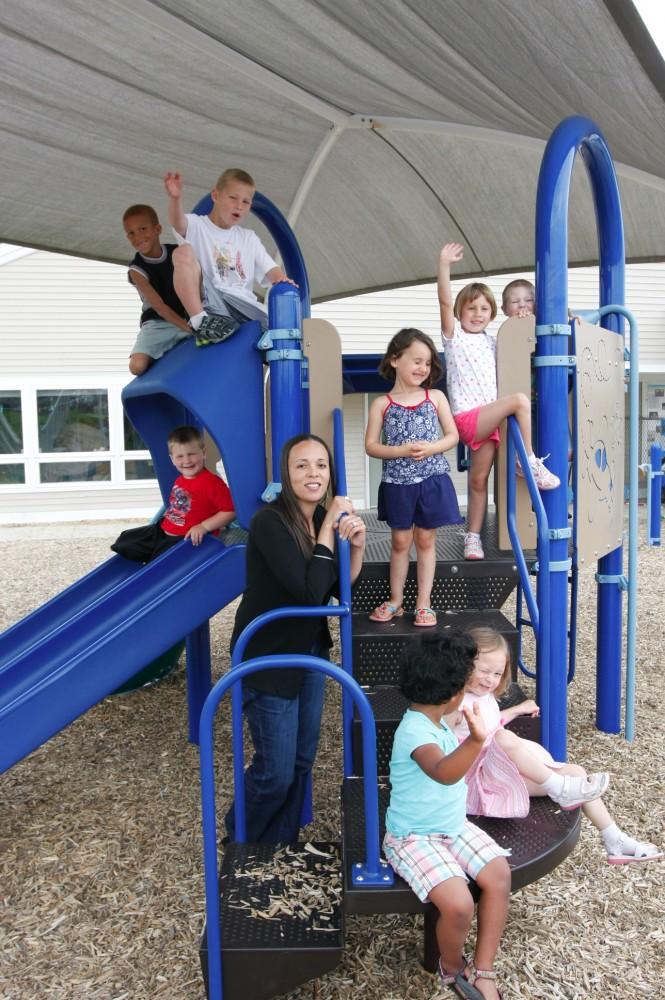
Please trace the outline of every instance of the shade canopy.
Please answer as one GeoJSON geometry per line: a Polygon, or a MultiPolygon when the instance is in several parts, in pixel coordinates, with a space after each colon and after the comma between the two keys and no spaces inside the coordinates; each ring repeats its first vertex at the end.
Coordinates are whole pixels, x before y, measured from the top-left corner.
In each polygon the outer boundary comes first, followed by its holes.
{"type": "MultiPolygon", "coordinates": [[[[227,166],[242,166],[254,175],[258,187],[289,217],[304,252],[315,300],[433,278],[441,242],[455,240],[466,244],[465,258],[455,275],[514,271],[533,267],[535,190],[545,140],[560,120],[574,113],[592,118],[604,133],[618,169],[629,261],[665,258],[665,64],[629,0],[501,0],[241,0],[23,0],[0,5],[0,204],[0,240],[113,261],[126,261],[130,253],[121,225],[122,211],[133,202],[153,203],[166,224],[163,172],[178,169],[185,177],[186,205],[193,205],[227,166]]],[[[590,263],[598,258],[594,212],[582,161],[574,169],[570,217],[570,263],[590,263]]]]}

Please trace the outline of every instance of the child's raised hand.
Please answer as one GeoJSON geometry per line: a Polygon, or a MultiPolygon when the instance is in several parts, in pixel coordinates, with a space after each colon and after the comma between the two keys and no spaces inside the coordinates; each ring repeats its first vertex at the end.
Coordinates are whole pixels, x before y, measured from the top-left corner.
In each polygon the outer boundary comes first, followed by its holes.
{"type": "Polygon", "coordinates": [[[167,194],[173,198],[178,198],[182,197],[182,175],[178,172],[167,172],[164,177],[164,186],[167,194]]]}
{"type": "Polygon", "coordinates": [[[540,712],[539,707],[535,701],[531,699],[528,699],[518,705],[520,715],[527,715],[533,717],[539,716],[540,712]]]}
{"type": "Polygon", "coordinates": [[[442,248],[440,252],[440,261],[449,264],[455,263],[461,261],[463,258],[463,245],[459,243],[447,243],[442,248]]]}
{"type": "Polygon", "coordinates": [[[469,728],[470,738],[479,743],[483,743],[488,736],[487,728],[482,718],[479,703],[475,702],[472,707],[462,706],[461,709],[469,728]]]}

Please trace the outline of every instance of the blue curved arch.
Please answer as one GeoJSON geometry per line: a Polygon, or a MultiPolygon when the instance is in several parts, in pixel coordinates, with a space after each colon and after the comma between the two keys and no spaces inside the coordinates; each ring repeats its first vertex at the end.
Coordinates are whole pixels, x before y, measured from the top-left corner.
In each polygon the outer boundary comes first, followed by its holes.
{"type": "MultiPolygon", "coordinates": [[[[599,246],[599,305],[623,304],[625,289],[625,245],[619,190],[611,154],[601,130],[588,118],[576,116],[564,120],[554,131],[545,150],[538,182],[536,217],[536,284],[537,356],[563,356],[571,353],[565,330],[568,321],[567,282],[568,258],[568,207],[572,169],[578,152],[586,166],[594,199],[599,246]],[[546,330],[553,324],[555,333],[546,330]]],[[[566,759],[567,615],[568,587],[567,572],[562,571],[568,558],[568,540],[559,538],[551,541],[551,560],[556,569],[550,572],[550,669],[548,689],[538,692],[543,710],[551,720],[548,747],[557,759],[566,759]]],[[[601,587],[598,600],[598,648],[597,720],[600,728],[612,732],[619,732],[621,667],[621,593],[618,587],[601,587]]],[[[537,368],[537,383],[539,406],[539,454],[550,454],[549,466],[565,484],[568,470],[567,368],[554,365],[537,368]]],[[[551,529],[565,529],[569,523],[566,489],[558,489],[542,497],[551,529]]],[[[623,555],[621,546],[598,562],[600,574],[621,574],[623,555]]],[[[620,333],[623,327],[620,317],[608,317],[607,328],[620,333]]]]}
{"type": "Polygon", "coordinates": [[[194,420],[207,429],[220,451],[233,498],[238,520],[245,528],[260,505],[266,480],[263,367],[256,345],[261,335],[259,322],[243,324],[234,335],[223,343],[198,349],[192,338],[188,338],[166,354],[145,373],[128,384],[122,391],[122,402],[129,418],[141,435],[151,453],[162,496],[166,501],[177,473],[168,455],[167,436],[172,427],[194,420]]]}

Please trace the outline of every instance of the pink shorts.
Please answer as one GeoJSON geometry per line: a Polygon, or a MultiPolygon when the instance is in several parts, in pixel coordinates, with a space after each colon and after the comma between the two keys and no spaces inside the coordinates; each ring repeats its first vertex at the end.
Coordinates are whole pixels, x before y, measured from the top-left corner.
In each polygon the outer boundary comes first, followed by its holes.
{"type": "Polygon", "coordinates": [[[493,441],[498,446],[500,439],[500,434],[498,428],[493,431],[486,439],[476,440],[476,432],[479,414],[481,407],[476,407],[474,409],[453,415],[458,430],[461,442],[469,447],[474,451],[478,449],[488,441],[493,441]]]}

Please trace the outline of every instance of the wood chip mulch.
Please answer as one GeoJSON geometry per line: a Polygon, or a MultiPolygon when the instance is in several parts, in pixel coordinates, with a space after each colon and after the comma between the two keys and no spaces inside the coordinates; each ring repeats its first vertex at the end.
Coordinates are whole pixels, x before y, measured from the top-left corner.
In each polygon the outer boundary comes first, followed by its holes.
{"type": "MultiPolygon", "coordinates": [[[[0,778],[0,1000],[200,1000],[204,995],[197,948],[205,917],[197,751],[188,743],[183,666],[160,684],[124,696],[108,698],[0,778]]],[[[586,821],[575,852],[549,876],[514,894],[498,967],[505,1000],[574,1000],[591,997],[637,1000],[665,998],[665,862],[609,867],[598,837],[586,821]]],[[[620,825],[639,838],[665,845],[665,660],[663,636],[665,617],[665,549],[641,546],[639,558],[637,737],[633,743],[595,730],[595,584],[590,573],[581,582],[577,675],[569,694],[570,733],[569,756],[591,770],[608,769],[613,775],[606,801],[620,825]]],[[[421,918],[409,916],[347,917],[345,958],[335,971],[288,994],[290,1000],[433,1000],[438,985],[420,966],[421,918]]],[[[0,628],[5,628],[107,557],[109,537],[100,525],[98,537],[31,541],[29,528],[2,542],[0,628]]],[[[305,832],[310,842],[337,841],[339,822],[340,744],[339,697],[330,690],[322,734],[315,791],[315,821],[305,832]]],[[[215,675],[226,670],[234,607],[227,608],[212,621],[215,675]]],[[[220,807],[229,793],[228,718],[224,711],[218,728],[220,807]]]]}

